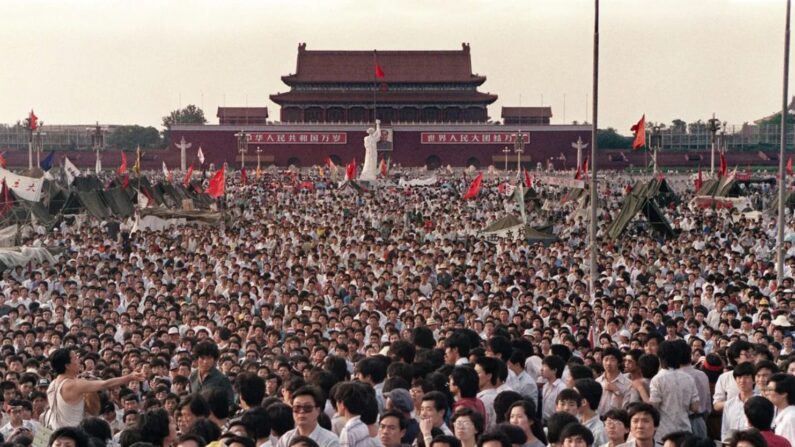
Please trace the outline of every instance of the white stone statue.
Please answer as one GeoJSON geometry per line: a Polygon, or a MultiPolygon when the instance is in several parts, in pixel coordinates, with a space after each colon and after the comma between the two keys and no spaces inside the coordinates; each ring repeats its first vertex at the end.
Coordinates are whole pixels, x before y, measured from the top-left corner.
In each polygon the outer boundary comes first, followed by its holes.
{"type": "Polygon", "coordinates": [[[376,127],[374,130],[372,127],[367,129],[367,135],[364,139],[365,153],[364,161],[361,173],[359,179],[363,181],[376,181],[378,174],[378,158],[377,143],[379,142],[381,134],[380,125],[380,120],[376,120],[376,127]]]}

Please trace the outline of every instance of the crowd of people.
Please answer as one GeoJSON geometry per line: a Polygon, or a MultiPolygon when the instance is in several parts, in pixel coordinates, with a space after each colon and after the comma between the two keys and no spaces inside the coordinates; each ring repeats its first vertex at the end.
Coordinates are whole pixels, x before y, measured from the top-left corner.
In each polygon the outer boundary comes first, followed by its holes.
{"type": "MultiPolygon", "coordinates": [[[[679,196],[660,205],[676,234],[664,239],[645,224],[633,225],[616,241],[605,234],[635,179],[619,174],[604,176],[599,188],[599,245],[596,288],[589,291],[587,215],[565,189],[537,184],[525,211],[530,221],[549,224],[559,240],[540,244],[517,238],[488,239],[480,233],[488,224],[517,210],[515,200],[504,193],[507,179],[489,174],[475,200],[460,199],[473,175],[443,172],[434,186],[402,187],[391,181],[366,190],[337,186],[312,170],[295,174],[270,171],[242,186],[238,178],[228,178],[221,225],[186,222],[157,231],[125,223],[63,220],[53,231],[30,235],[23,243],[64,249],[55,260],[7,269],[0,280],[1,447],[28,447],[40,438],[54,447],[297,447],[543,447],[628,446],[706,447],[720,440],[734,447],[783,447],[795,444],[795,321],[793,220],[787,222],[785,280],[778,284],[774,260],[776,233],[774,216],[737,210],[692,208],[690,179],[675,176],[667,179],[679,196]]],[[[772,199],[772,189],[750,185],[745,192],[759,203],[772,199]]]]}

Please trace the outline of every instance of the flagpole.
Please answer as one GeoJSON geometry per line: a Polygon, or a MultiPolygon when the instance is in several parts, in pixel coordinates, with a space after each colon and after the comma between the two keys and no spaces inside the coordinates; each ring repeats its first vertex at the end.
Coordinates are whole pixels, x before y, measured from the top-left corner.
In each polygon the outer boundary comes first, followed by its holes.
{"type": "Polygon", "coordinates": [[[595,0],[594,12],[593,61],[593,94],[591,158],[591,193],[590,197],[591,205],[590,234],[590,261],[589,265],[590,275],[590,291],[592,298],[595,297],[596,279],[598,274],[597,269],[597,196],[596,192],[597,186],[597,135],[598,101],[598,73],[599,51],[599,0],[595,0]]]}
{"type": "Polygon", "coordinates": [[[377,50],[374,49],[373,54],[374,63],[373,66],[373,123],[376,123],[377,119],[376,112],[377,100],[376,102],[377,88],[377,76],[375,71],[375,67],[377,67],[377,50]]]}
{"type": "Polygon", "coordinates": [[[778,203],[777,236],[777,286],[781,287],[784,277],[784,250],[783,245],[784,241],[785,207],[785,191],[787,187],[785,164],[786,128],[786,119],[788,111],[787,97],[788,93],[788,78],[789,62],[790,40],[790,22],[791,0],[787,0],[785,34],[784,63],[783,77],[782,110],[780,132],[779,178],[780,179],[778,203]]]}

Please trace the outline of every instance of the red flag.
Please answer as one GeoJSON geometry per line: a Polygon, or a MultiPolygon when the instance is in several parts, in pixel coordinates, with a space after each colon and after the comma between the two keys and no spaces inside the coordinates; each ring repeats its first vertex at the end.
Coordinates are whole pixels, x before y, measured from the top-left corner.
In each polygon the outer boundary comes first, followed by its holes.
{"type": "Polygon", "coordinates": [[[193,171],[193,167],[192,163],[189,167],[183,180],[183,185],[187,187],[190,183],[192,176],[193,171]]]}
{"type": "Polygon", "coordinates": [[[722,150],[720,153],[720,164],[718,174],[721,177],[726,176],[728,172],[727,163],[725,158],[725,154],[722,150]]]}
{"type": "Polygon", "coordinates": [[[247,173],[244,167],[241,170],[241,185],[245,186],[248,182],[247,173]]]}
{"type": "Polygon", "coordinates": [[[38,127],[38,118],[33,111],[32,109],[29,116],[29,129],[32,130],[36,130],[38,127]]]}
{"type": "Polygon", "coordinates": [[[353,180],[356,174],[356,170],[357,170],[355,158],[347,165],[346,170],[345,179],[348,180],[353,180]]]}
{"type": "Polygon", "coordinates": [[[479,172],[479,175],[474,179],[469,188],[467,192],[463,196],[463,200],[467,200],[475,198],[478,194],[481,188],[483,174],[479,172]]]}
{"type": "Polygon", "coordinates": [[[504,195],[506,193],[507,187],[507,186],[505,182],[503,182],[498,185],[498,191],[499,193],[504,195]]]}
{"type": "Polygon", "coordinates": [[[632,149],[635,150],[643,147],[646,145],[645,122],[645,113],[636,125],[631,127],[631,131],[634,132],[634,140],[632,145],[632,149]]]}
{"type": "Polygon", "coordinates": [[[5,157],[5,153],[6,153],[5,151],[0,154],[0,167],[5,168],[3,169],[7,168],[7,161],[5,157]]]}
{"type": "Polygon", "coordinates": [[[385,76],[385,74],[380,65],[376,62],[375,65],[375,75],[376,79],[383,79],[385,76]]]}
{"type": "Polygon", "coordinates": [[[125,174],[122,180],[122,188],[126,189],[129,185],[129,175],[125,174]]]}
{"type": "Polygon", "coordinates": [[[225,184],[225,178],[224,165],[214,174],[209,183],[208,187],[206,191],[209,196],[217,198],[224,194],[225,184]]]}
{"type": "Polygon", "coordinates": [[[382,177],[387,177],[388,171],[387,165],[385,160],[383,158],[381,161],[380,168],[380,172],[382,177]]]}
{"type": "Polygon", "coordinates": [[[4,177],[2,181],[2,189],[0,192],[0,217],[5,216],[9,210],[10,211],[13,206],[13,199],[10,193],[10,190],[4,177]]]}
{"type": "MultiPolygon", "coordinates": [[[[786,166],[786,169],[787,175],[793,176],[793,167],[792,162],[792,158],[791,155],[788,159],[786,166]]],[[[5,167],[5,165],[2,166],[5,167]]]]}
{"type": "Polygon", "coordinates": [[[582,168],[578,166],[576,171],[575,174],[574,179],[577,180],[581,179],[583,175],[581,169],[582,168]]]}
{"type": "Polygon", "coordinates": [[[587,175],[589,167],[589,161],[588,157],[586,157],[583,162],[582,169],[582,173],[584,176],[587,175]]]}
{"type": "Polygon", "coordinates": [[[117,175],[121,175],[126,173],[128,169],[127,164],[127,160],[126,155],[123,151],[121,154],[121,158],[122,158],[121,164],[117,170],[117,175]]]}
{"type": "Polygon", "coordinates": [[[698,175],[697,179],[695,181],[695,188],[696,192],[700,190],[703,185],[703,181],[701,168],[699,165],[698,175]]]}
{"type": "Polygon", "coordinates": [[[533,188],[533,178],[531,177],[526,169],[524,169],[524,180],[526,188],[533,188]]]}

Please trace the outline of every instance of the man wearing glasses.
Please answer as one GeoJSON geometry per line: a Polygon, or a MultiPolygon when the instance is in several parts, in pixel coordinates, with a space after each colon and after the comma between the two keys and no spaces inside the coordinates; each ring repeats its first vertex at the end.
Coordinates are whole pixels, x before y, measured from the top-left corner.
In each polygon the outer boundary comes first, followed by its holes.
{"type": "Polygon", "coordinates": [[[318,391],[309,386],[298,388],[293,394],[292,399],[292,409],[295,428],[286,432],[279,440],[275,447],[288,447],[292,439],[296,436],[305,436],[310,438],[316,442],[319,447],[340,447],[338,436],[332,432],[321,427],[318,423],[318,418],[325,404],[318,391]]]}
{"type": "Polygon", "coordinates": [[[795,440],[795,376],[784,373],[777,373],[771,377],[765,390],[765,395],[775,406],[777,410],[777,414],[774,420],[775,434],[783,437],[789,440],[795,440]]]}

